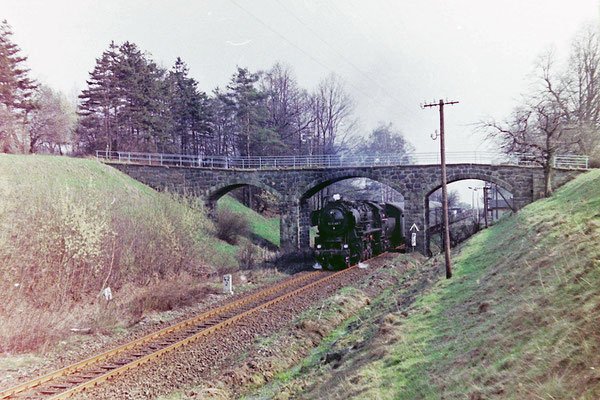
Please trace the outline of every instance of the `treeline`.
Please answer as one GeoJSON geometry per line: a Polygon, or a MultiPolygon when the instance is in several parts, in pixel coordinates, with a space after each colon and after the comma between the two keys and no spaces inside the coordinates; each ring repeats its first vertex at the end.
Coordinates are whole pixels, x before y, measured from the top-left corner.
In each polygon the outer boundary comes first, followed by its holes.
{"type": "Polygon", "coordinates": [[[340,140],[353,129],[353,105],[340,80],[334,74],[323,80],[312,94],[299,87],[290,68],[277,63],[268,71],[256,73],[239,66],[225,88],[215,88],[211,94],[200,91],[196,80],[190,76],[188,66],[179,57],[169,71],[162,69],[133,43],[126,42],[118,46],[112,43],[99,59],[87,82],[88,87],[80,95],[78,136],[80,140],[78,147],[89,153],[97,150],[158,152],[167,153],[221,155],[329,154],[335,152],[340,140]]]}
{"type": "MultiPolygon", "coordinates": [[[[98,58],[75,104],[69,103],[64,96],[32,80],[24,57],[12,39],[12,29],[4,20],[0,27],[0,151],[10,153],[42,153],[83,155],[94,154],[98,150],[214,155],[317,155],[351,151],[366,154],[409,153],[412,149],[398,129],[382,121],[367,137],[357,138],[358,124],[352,100],[340,78],[333,74],[326,77],[311,91],[299,86],[291,67],[278,63],[266,71],[253,72],[238,66],[225,87],[217,87],[210,93],[201,91],[184,61],[179,57],[170,69],[162,68],[145,52],[129,41],[119,44],[112,42],[98,58]]],[[[246,189],[236,197],[257,209],[276,209],[276,201],[260,190],[246,189]]],[[[352,185],[338,188],[330,188],[316,196],[318,204],[332,190],[352,190],[352,185]]],[[[371,192],[375,183],[369,183],[362,191],[371,192]]],[[[388,191],[378,185],[377,190],[383,193],[388,191]]]]}
{"type": "Polygon", "coordinates": [[[75,107],[67,102],[63,96],[29,78],[29,71],[25,66],[26,57],[21,56],[19,47],[12,42],[12,29],[3,20],[0,33],[0,151],[16,153],[53,153],[94,154],[96,150],[218,155],[256,155],[333,154],[347,144],[347,139],[356,129],[353,102],[340,79],[333,74],[323,79],[312,92],[299,86],[290,67],[277,63],[268,71],[253,72],[238,66],[225,88],[216,87],[210,94],[201,91],[184,61],[178,57],[171,69],[161,68],[149,54],[130,42],[111,43],[97,60],[75,107]]]}

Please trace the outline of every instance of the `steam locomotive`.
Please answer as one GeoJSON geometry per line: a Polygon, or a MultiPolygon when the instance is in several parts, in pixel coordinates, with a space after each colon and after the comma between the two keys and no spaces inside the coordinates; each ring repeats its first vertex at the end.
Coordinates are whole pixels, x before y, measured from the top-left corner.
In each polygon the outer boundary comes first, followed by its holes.
{"type": "Polygon", "coordinates": [[[334,200],[327,203],[322,209],[314,211],[311,215],[311,222],[313,226],[318,226],[318,230],[313,251],[313,255],[317,262],[325,268],[344,268],[370,258],[374,255],[384,252],[404,242],[404,232],[403,209],[402,205],[395,203],[379,203],[371,201],[345,201],[338,195],[334,195],[334,200]]]}

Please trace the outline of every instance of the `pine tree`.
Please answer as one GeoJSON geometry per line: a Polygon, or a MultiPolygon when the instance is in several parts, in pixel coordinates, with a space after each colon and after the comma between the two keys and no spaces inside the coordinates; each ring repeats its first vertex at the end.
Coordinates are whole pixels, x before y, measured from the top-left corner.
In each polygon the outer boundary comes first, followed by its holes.
{"type": "Polygon", "coordinates": [[[170,97],[170,108],[173,120],[173,134],[179,139],[178,148],[179,152],[185,154],[199,154],[206,151],[207,147],[204,139],[211,137],[212,131],[211,111],[207,94],[198,90],[196,80],[188,76],[189,69],[185,63],[178,57],[174,66],[170,73],[168,78],[171,88],[170,97]]]}
{"type": "Polygon", "coordinates": [[[28,58],[20,55],[20,49],[11,39],[13,32],[7,21],[3,20],[0,24],[0,150],[4,152],[15,151],[27,151],[27,144],[24,135],[24,126],[27,122],[27,115],[33,108],[32,96],[37,86],[35,82],[28,77],[29,71],[23,64],[28,58]]]}
{"type": "Polygon", "coordinates": [[[81,117],[79,129],[80,145],[84,151],[89,152],[100,149],[111,151],[117,148],[117,123],[116,119],[120,103],[119,99],[118,86],[115,74],[118,62],[117,56],[118,50],[117,46],[112,41],[108,49],[96,60],[96,64],[87,81],[88,88],[82,91],[80,97],[79,113],[81,117]]]}
{"type": "Polygon", "coordinates": [[[238,71],[233,76],[227,88],[227,93],[222,97],[222,101],[234,110],[237,120],[238,149],[241,154],[249,156],[253,154],[270,154],[274,152],[283,145],[277,133],[267,127],[266,121],[267,117],[267,111],[263,104],[266,94],[258,90],[255,85],[259,78],[259,74],[251,73],[245,68],[238,67],[238,71]]]}
{"type": "Polygon", "coordinates": [[[0,24],[0,102],[10,110],[22,110],[25,114],[33,108],[32,100],[32,96],[37,86],[34,81],[28,77],[29,70],[22,65],[28,58],[19,55],[20,48],[11,41],[12,30],[5,19],[0,24]]]}
{"type": "Polygon", "coordinates": [[[130,151],[169,151],[169,133],[172,124],[169,106],[169,86],[165,77],[165,71],[160,68],[132,43],[126,42],[117,47],[113,42],[97,61],[88,81],[88,87],[80,96],[81,102],[79,110],[82,119],[80,127],[81,135],[85,149],[89,152],[99,149],[130,151]]]}

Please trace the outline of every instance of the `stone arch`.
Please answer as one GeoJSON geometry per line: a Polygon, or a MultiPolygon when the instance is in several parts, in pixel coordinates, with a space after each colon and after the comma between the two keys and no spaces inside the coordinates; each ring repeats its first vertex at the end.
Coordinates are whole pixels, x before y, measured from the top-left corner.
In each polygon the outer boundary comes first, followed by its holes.
{"type": "Polygon", "coordinates": [[[371,173],[367,171],[344,171],[321,176],[315,179],[314,179],[297,190],[295,197],[302,201],[304,201],[311,197],[319,191],[330,185],[343,180],[359,178],[366,178],[386,185],[406,196],[406,188],[402,185],[378,174],[371,173]]]}
{"type": "MultiPolygon", "coordinates": [[[[205,203],[210,213],[214,218],[216,215],[216,203],[222,196],[235,189],[246,186],[255,186],[271,193],[278,199],[280,211],[283,203],[283,195],[278,190],[255,179],[241,178],[234,178],[210,187],[205,192],[205,203]]],[[[287,233],[285,223],[280,222],[280,247],[284,245],[289,241],[286,237],[287,233]]],[[[282,222],[284,219],[283,215],[280,217],[282,222]]]]}
{"type": "Polygon", "coordinates": [[[205,199],[208,204],[214,204],[223,196],[233,190],[245,186],[255,186],[271,193],[280,201],[282,200],[283,196],[279,191],[255,179],[250,179],[236,178],[210,187],[205,192],[205,199]]]}
{"type": "MultiPolygon", "coordinates": [[[[447,183],[449,184],[463,180],[480,180],[490,182],[498,185],[512,193],[516,192],[513,184],[500,178],[491,174],[476,172],[467,172],[457,173],[449,172],[447,175],[447,183]]],[[[433,192],[441,187],[441,182],[435,182],[425,187],[423,191],[423,198],[426,202],[428,198],[433,192]]]]}
{"type": "MultiPolygon", "coordinates": [[[[479,180],[496,184],[514,195],[515,193],[515,185],[492,174],[484,173],[478,171],[462,172],[458,172],[448,171],[447,178],[447,184],[449,184],[464,180],[479,180]]],[[[424,213],[425,220],[424,221],[424,226],[429,227],[429,199],[430,195],[441,187],[441,182],[437,182],[427,186],[423,191],[424,196],[421,196],[421,201],[423,201],[424,213]]],[[[431,237],[428,232],[425,236],[425,254],[431,255],[430,244],[431,237]]]]}

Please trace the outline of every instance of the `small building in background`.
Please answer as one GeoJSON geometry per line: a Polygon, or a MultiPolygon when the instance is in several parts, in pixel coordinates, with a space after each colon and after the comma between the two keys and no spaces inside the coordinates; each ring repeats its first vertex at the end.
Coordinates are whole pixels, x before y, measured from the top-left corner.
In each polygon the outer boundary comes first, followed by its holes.
{"type": "Polygon", "coordinates": [[[494,221],[513,210],[513,194],[495,184],[488,184],[486,192],[488,197],[485,200],[486,209],[488,214],[487,216],[490,221],[494,221]]]}

